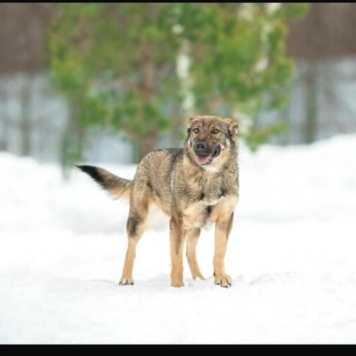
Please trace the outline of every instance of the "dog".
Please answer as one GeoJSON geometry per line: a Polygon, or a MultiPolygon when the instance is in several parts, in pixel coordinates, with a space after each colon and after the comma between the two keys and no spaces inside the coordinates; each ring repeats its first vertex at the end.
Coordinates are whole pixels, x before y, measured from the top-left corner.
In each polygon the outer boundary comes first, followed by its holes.
{"type": "Polygon", "coordinates": [[[196,247],[201,229],[210,224],[215,224],[215,244],[213,261],[214,283],[225,288],[231,287],[232,279],[225,271],[224,261],[229,235],[232,229],[234,213],[238,200],[239,192],[238,145],[237,139],[238,125],[233,119],[204,115],[196,115],[189,118],[187,134],[182,148],[158,149],[147,154],[138,165],[133,180],[129,180],[118,177],[102,168],[86,165],[76,166],[86,173],[104,189],[115,197],[125,197],[129,199],[130,205],[127,226],[128,244],[120,285],[134,285],[133,272],[136,246],[145,228],[145,224],[151,204],[156,203],[170,219],[171,287],[184,287],[183,268],[183,247],[186,240],[186,255],[192,278],[204,279],[196,258],[196,247]]]}

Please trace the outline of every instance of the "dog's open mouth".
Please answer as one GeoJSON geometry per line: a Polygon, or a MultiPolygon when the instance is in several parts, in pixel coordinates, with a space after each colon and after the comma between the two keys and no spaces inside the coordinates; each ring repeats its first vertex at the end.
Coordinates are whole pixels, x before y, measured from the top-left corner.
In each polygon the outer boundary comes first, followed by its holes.
{"type": "Polygon", "coordinates": [[[211,163],[212,159],[213,159],[212,155],[207,155],[209,156],[203,155],[199,155],[201,156],[197,156],[197,162],[201,165],[206,165],[210,163],[211,163]]]}
{"type": "Polygon", "coordinates": [[[215,158],[219,155],[221,150],[220,145],[216,145],[213,149],[211,153],[207,155],[205,153],[204,155],[200,154],[196,154],[198,164],[201,165],[206,165],[210,164],[213,160],[215,158]]]}

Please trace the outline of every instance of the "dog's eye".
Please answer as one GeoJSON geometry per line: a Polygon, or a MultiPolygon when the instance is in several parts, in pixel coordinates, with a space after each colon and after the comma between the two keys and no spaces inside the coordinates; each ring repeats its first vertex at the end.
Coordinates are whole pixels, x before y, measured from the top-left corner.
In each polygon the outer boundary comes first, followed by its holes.
{"type": "Polygon", "coordinates": [[[196,135],[197,134],[199,133],[199,129],[198,128],[194,128],[193,131],[196,135]]]}
{"type": "Polygon", "coordinates": [[[220,131],[217,129],[213,129],[211,132],[214,134],[218,134],[220,131]]]}

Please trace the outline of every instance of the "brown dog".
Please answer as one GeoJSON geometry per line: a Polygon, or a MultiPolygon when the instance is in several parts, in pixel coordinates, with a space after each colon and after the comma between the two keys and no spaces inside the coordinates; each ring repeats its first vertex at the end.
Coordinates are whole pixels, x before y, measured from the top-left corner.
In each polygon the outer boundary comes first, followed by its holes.
{"type": "Polygon", "coordinates": [[[120,285],[133,285],[132,276],[136,246],[144,230],[146,220],[151,204],[155,203],[170,217],[171,271],[171,286],[178,287],[184,286],[183,275],[183,244],[187,242],[186,255],[193,279],[197,278],[204,279],[196,259],[196,248],[201,228],[215,222],[215,248],[213,262],[215,284],[225,287],[231,286],[231,278],[225,271],[224,260],[229,235],[232,227],[234,211],[238,200],[239,183],[238,178],[237,147],[237,136],[238,126],[232,119],[213,116],[197,115],[189,119],[187,136],[184,143],[184,148],[162,149],[147,154],[139,164],[133,180],[120,178],[101,168],[85,165],[77,167],[87,173],[106,190],[116,197],[130,197],[130,209],[127,223],[128,245],[120,285]]]}

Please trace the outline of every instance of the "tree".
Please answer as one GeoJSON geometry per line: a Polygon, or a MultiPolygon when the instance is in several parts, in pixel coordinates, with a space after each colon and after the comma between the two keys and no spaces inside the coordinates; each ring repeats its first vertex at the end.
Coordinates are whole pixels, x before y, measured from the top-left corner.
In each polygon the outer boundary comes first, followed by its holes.
{"type": "MultiPolygon", "coordinates": [[[[49,35],[50,63],[55,82],[65,95],[72,109],[72,120],[79,128],[108,126],[123,131],[139,146],[139,159],[156,147],[159,132],[167,129],[180,133],[189,114],[200,113],[233,116],[243,113],[253,124],[254,116],[259,112],[279,108],[286,100],[284,87],[293,75],[293,62],[284,55],[286,28],[284,21],[305,10],[305,4],[250,3],[88,3],[56,4],[56,16],[49,35]]],[[[251,145],[262,138],[255,133],[259,130],[251,125],[244,137],[251,145]]],[[[81,150],[80,146],[74,151],[77,160],[81,150]]]]}

